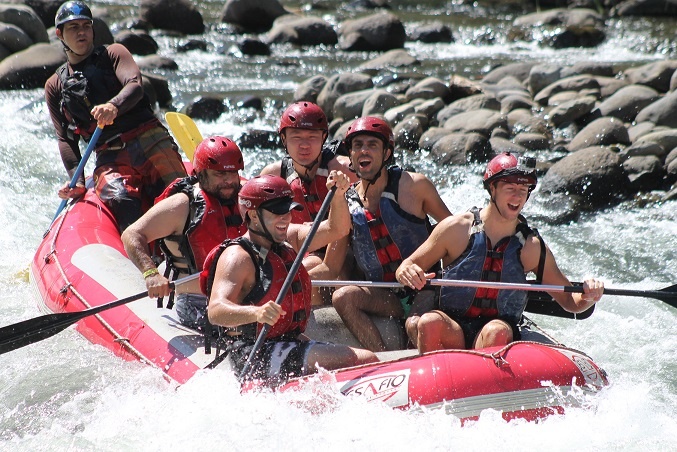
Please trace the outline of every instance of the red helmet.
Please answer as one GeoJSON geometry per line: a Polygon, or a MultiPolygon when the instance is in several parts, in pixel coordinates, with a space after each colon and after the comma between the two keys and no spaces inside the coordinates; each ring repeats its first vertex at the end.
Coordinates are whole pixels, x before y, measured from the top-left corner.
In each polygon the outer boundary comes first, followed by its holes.
{"type": "Polygon", "coordinates": [[[344,140],[349,149],[352,139],[359,134],[366,134],[375,136],[381,139],[386,147],[394,151],[395,143],[394,137],[391,127],[383,120],[376,117],[366,116],[357,119],[349,126],[344,140]]]}
{"type": "Polygon", "coordinates": [[[537,182],[537,178],[535,169],[536,163],[536,159],[529,157],[519,157],[508,152],[497,155],[488,164],[484,176],[484,187],[488,190],[492,181],[502,180],[513,183],[529,185],[529,193],[535,189],[537,182]]]}
{"type": "Polygon", "coordinates": [[[303,206],[293,201],[294,193],[286,180],[278,176],[270,175],[260,175],[252,178],[245,183],[240,190],[238,196],[238,202],[240,211],[243,218],[246,218],[245,213],[251,210],[257,210],[261,208],[268,210],[277,215],[281,215],[289,212],[294,209],[299,210],[303,210],[303,206]]]}
{"type": "Polygon", "coordinates": [[[237,144],[230,139],[222,136],[214,136],[204,139],[197,147],[193,159],[193,164],[194,170],[197,174],[205,169],[209,169],[219,171],[236,171],[244,169],[244,163],[242,154],[237,144]]]}
{"type": "Polygon", "coordinates": [[[281,135],[286,128],[293,128],[317,130],[321,130],[328,134],[328,123],[326,115],[320,107],[312,102],[296,102],[289,105],[282,115],[278,131],[281,135]]]}

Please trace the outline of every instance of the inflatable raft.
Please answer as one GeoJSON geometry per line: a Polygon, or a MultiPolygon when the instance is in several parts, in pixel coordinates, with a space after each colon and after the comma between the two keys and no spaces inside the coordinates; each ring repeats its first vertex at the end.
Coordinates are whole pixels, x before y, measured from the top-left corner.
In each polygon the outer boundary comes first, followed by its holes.
{"type": "MultiPolygon", "coordinates": [[[[505,419],[519,418],[534,419],[554,413],[562,413],[566,406],[578,405],[581,393],[597,391],[608,384],[606,374],[585,354],[557,344],[540,334],[532,334],[525,328],[523,336],[526,340],[503,347],[471,351],[441,351],[420,356],[410,349],[381,354],[381,362],[293,380],[279,389],[285,391],[298,389],[310,378],[320,378],[348,396],[361,397],[400,409],[440,408],[464,420],[477,418],[484,409],[499,410],[505,419]]],[[[47,231],[35,254],[30,267],[30,280],[43,307],[51,313],[77,312],[145,292],[143,278],[126,256],[112,215],[90,189],[83,198],[64,209],[47,231]]],[[[174,311],[157,305],[157,300],[143,298],[82,319],[77,324],[76,329],[91,342],[102,345],[124,359],[142,361],[158,368],[171,380],[183,384],[200,370],[208,367],[215,359],[214,354],[205,354],[204,339],[201,334],[180,324],[174,311]]],[[[324,307],[314,311],[307,334],[315,339],[351,342],[355,346],[354,340],[338,320],[333,308],[324,307]]]]}

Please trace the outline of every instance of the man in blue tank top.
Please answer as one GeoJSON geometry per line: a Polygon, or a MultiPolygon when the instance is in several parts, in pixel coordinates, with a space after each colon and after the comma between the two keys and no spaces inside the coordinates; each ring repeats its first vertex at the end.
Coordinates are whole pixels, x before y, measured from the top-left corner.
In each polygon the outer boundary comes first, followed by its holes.
{"type": "MultiPolygon", "coordinates": [[[[358,277],[371,281],[395,282],[395,271],[404,258],[408,257],[429,236],[431,228],[428,216],[440,221],[451,214],[431,181],[421,174],[402,170],[396,166],[388,167],[393,160],[394,138],[390,126],[378,117],[364,117],[355,120],[348,130],[345,139],[350,155],[352,168],[360,179],[346,194],[351,215],[352,234],[329,247],[323,264],[327,269],[328,278],[335,277],[343,264],[350,243],[357,268],[358,277]]],[[[335,290],[331,302],[347,327],[364,347],[376,352],[385,351],[386,345],[370,315],[400,319],[407,315],[413,295],[412,291],[381,289],[362,286],[345,286],[335,290]]],[[[314,278],[321,278],[321,265],[312,271],[314,278]]]]}
{"type": "MultiPolygon", "coordinates": [[[[474,208],[469,212],[442,220],[427,240],[401,264],[396,273],[397,279],[403,285],[420,290],[428,278],[434,277],[435,273],[425,273],[442,259],[444,279],[526,284],[526,274],[533,271],[543,284],[571,286],[571,283],[558,267],[551,252],[537,233],[528,227],[521,212],[537,182],[534,159],[520,159],[509,152],[497,156],[489,162],[484,177],[484,185],[490,195],[489,205],[481,210],[474,208]]],[[[444,349],[466,349],[505,345],[520,338],[517,326],[527,303],[527,291],[503,290],[467,287],[442,287],[435,301],[435,307],[406,325],[409,337],[421,353],[444,349]]],[[[576,313],[585,311],[602,297],[604,286],[601,281],[592,278],[584,280],[584,294],[558,293],[550,294],[565,310],[576,313]]]]}

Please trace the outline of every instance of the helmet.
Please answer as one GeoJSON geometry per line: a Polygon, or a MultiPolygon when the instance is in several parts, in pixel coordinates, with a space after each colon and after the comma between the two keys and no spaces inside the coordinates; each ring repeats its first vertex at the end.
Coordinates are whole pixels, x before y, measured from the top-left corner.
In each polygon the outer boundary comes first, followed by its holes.
{"type": "Polygon", "coordinates": [[[529,185],[529,193],[535,189],[537,182],[537,178],[535,169],[536,165],[536,159],[529,157],[519,157],[509,152],[496,155],[488,164],[484,176],[484,186],[488,191],[490,185],[493,181],[502,180],[513,183],[529,185]]]}
{"type": "Polygon", "coordinates": [[[77,1],[69,1],[62,4],[57,11],[55,18],[55,26],[58,28],[62,26],[67,22],[75,20],[81,20],[83,19],[93,21],[93,17],[90,8],[83,2],[75,0],[77,1]]]}
{"type": "Polygon", "coordinates": [[[280,134],[287,128],[293,128],[317,130],[321,130],[328,134],[328,123],[326,115],[318,105],[310,102],[295,102],[288,106],[286,110],[283,112],[278,130],[280,134]]]}
{"type": "Polygon", "coordinates": [[[213,136],[205,139],[197,146],[193,159],[194,172],[198,173],[206,169],[221,171],[236,171],[244,169],[243,156],[237,144],[230,139],[222,136],[213,136]]]}
{"type": "Polygon", "coordinates": [[[381,139],[386,147],[387,147],[394,151],[395,143],[394,137],[391,127],[383,120],[376,117],[367,116],[365,117],[359,118],[352,123],[348,129],[344,140],[350,149],[351,140],[358,134],[367,134],[375,136],[381,139]]]}
{"type": "Polygon", "coordinates": [[[251,210],[257,210],[261,208],[268,210],[275,214],[280,215],[287,213],[294,209],[299,210],[303,210],[303,206],[293,201],[293,192],[286,180],[278,176],[270,175],[260,175],[252,178],[245,183],[240,190],[238,196],[238,202],[240,211],[243,218],[246,218],[245,213],[251,210]]]}

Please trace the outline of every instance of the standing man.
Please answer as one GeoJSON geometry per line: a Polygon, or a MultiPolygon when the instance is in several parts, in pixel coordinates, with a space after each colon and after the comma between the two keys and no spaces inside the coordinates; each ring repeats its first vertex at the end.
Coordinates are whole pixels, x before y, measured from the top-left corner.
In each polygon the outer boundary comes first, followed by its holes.
{"type": "MultiPolygon", "coordinates": [[[[439,222],[451,214],[431,181],[422,174],[404,171],[396,166],[387,167],[393,161],[394,139],[390,126],[379,117],[363,117],[354,121],[346,133],[345,141],[350,153],[351,165],[360,179],[346,194],[352,219],[352,234],[327,253],[325,263],[336,268],[345,257],[349,239],[358,268],[365,280],[395,282],[395,271],[401,262],[429,237],[431,227],[428,216],[439,222]]],[[[408,313],[413,295],[412,291],[382,289],[356,286],[346,286],[335,290],[332,299],[333,305],[347,327],[365,348],[377,352],[387,350],[384,342],[370,315],[399,318],[404,318],[408,313]]]]}
{"type": "MultiPolygon", "coordinates": [[[[247,231],[236,202],[241,185],[240,171],[244,169],[243,156],[238,146],[227,137],[215,136],[205,139],[197,146],[193,161],[194,175],[176,181],[167,188],[152,208],[123,232],[122,240],[129,257],[143,275],[150,298],[171,296],[168,277],[171,270],[173,279],[202,271],[204,261],[209,252],[224,240],[242,236],[247,231]],[[167,269],[164,275],[160,274],[150,254],[149,245],[152,241],[158,241],[165,257],[167,269]]],[[[176,310],[182,324],[195,329],[204,327],[207,302],[196,281],[177,289],[176,310]]]]}
{"type": "MultiPolygon", "coordinates": [[[[204,291],[209,297],[209,321],[225,328],[230,360],[238,375],[246,363],[263,324],[272,326],[251,366],[252,376],[276,384],[289,378],[315,372],[318,368],[333,369],[377,361],[375,355],[369,351],[310,340],[303,335],[310,314],[311,300],[311,283],[307,270],[301,265],[280,305],[275,302],[299,250],[311,229],[310,225],[291,223],[292,211],[304,208],[293,200],[293,192],[287,182],[278,176],[266,175],[252,178],[242,188],[239,194],[239,207],[248,229],[244,236],[235,240],[226,240],[209,255],[200,279],[204,291]]],[[[331,172],[326,186],[336,185],[337,192],[333,199],[328,218],[321,222],[309,249],[315,249],[338,239],[349,232],[350,221],[344,193],[349,186],[349,179],[341,173],[331,172]]]]}
{"type": "MultiPolygon", "coordinates": [[[[90,9],[82,1],[68,1],[60,6],[55,17],[56,35],[62,42],[68,61],[49,78],[45,86],[46,101],[56,133],[61,158],[71,178],[81,157],[78,145],[80,136],[88,142],[98,123],[105,126],[96,147],[96,165],[94,176],[96,193],[117,219],[119,231],[123,231],[151,206],[154,199],[175,179],[186,175],[177,147],[167,131],[155,116],[148,98],[144,92],[140,71],[129,51],[122,44],[94,47],[93,19],[90,9]]],[[[78,197],[85,193],[84,177],[71,190],[66,183],[57,193],[63,199],[78,197]]]]}
{"type": "MultiPolygon", "coordinates": [[[[335,155],[335,150],[323,147],[328,135],[328,122],[325,114],[319,106],[311,102],[303,101],[290,104],[282,114],[278,130],[279,135],[287,154],[282,160],[266,166],[261,173],[279,176],[288,182],[294,194],[294,200],[305,208],[301,211],[292,211],[292,223],[313,222],[328,192],[326,183],[329,172],[333,170],[340,171],[349,177],[351,182],[358,180],[349,167],[350,163],[348,157],[335,155]]],[[[324,249],[304,257],[303,264],[309,270],[321,264],[324,254],[324,249]]],[[[313,292],[314,305],[323,304],[322,290],[315,288],[313,292]]],[[[327,293],[327,303],[330,297],[327,293]]]]}
{"type": "MultiPolygon", "coordinates": [[[[509,152],[497,156],[489,162],[484,177],[484,185],[490,196],[490,203],[483,209],[472,208],[469,212],[445,219],[437,226],[428,240],[401,264],[397,271],[397,281],[409,287],[419,290],[434,273],[425,273],[436,263],[443,259],[443,278],[473,281],[495,281],[526,284],[526,273],[533,271],[544,285],[572,285],[559,269],[551,252],[539,235],[527,226],[521,212],[537,182],[534,159],[518,158],[509,152]]],[[[420,353],[443,349],[465,349],[504,345],[520,338],[517,326],[527,302],[527,291],[501,290],[466,287],[442,287],[434,308],[420,316],[416,325],[407,331],[420,353]]],[[[584,294],[556,293],[549,294],[565,309],[571,312],[583,312],[602,297],[604,284],[596,279],[587,279],[583,284],[584,294]]]]}

